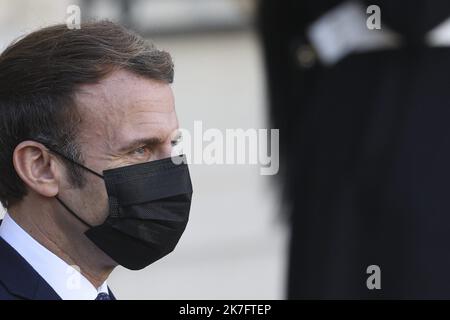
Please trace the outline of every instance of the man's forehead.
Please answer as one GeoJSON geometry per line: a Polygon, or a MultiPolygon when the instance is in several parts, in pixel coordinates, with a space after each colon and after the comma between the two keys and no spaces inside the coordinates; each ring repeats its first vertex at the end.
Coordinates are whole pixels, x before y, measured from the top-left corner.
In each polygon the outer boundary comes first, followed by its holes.
{"type": "Polygon", "coordinates": [[[80,86],[75,96],[78,105],[83,109],[102,115],[103,111],[107,115],[114,112],[126,114],[129,109],[143,107],[147,108],[148,111],[167,112],[169,107],[173,107],[173,97],[172,90],[169,84],[137,75],[127,71],[120,70],[111,74],[99,82],[94,84],[88,84],[80,86]]]}
{"type": "Polygon", "coordinates": [[[178,127],[175,113],[172,89],[169,84],[141,77],[125,71],[118,71],[96,84],[81,86],[76,95],[76,101],[85,125],[83,129],[88,138],[96,137],[101,138],[105,142],[115,143],[122,139],[127,139],[131,136],[141,136],[147,132],[156,135],[164,135],[178,127]]]}

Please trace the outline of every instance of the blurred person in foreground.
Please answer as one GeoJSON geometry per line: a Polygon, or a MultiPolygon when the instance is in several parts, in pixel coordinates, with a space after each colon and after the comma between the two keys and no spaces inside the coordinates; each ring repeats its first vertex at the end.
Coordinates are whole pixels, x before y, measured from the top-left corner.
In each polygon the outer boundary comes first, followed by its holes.
{"type": "Polygon", "coordinates": [[[441,0],[388,1],[294,0],[289,1],[263,0],[260,9],[260,24],[267,69],[273,126],[280,129],[280,168],[290,220],[291,232],[287,295],[291,299],[313,298],[328,299],[391,298],[450,298],[450,211],[449,192],[450,170],[450,107],[450,37],[450,2],[441,0]],[[371,17],[370,5],[378,5],[381,15],[381,29],[370,29],[366,23],[371,17]]]}
{"type": "Polygon", "coordinates": [[[170,85],[173,80],[173,64],[169,53],[159,50],[136,34],[109,21],[81,24],[81,29],[69,29],[64,25],[56,25],[36,31],[11,44],[0,56],[0,199],[7,212],[0,226],[0,299],[68,299],[111,300],[116,299],[107,285],[107,278],[118,264],[133,270],[142,269],[172,251],[185,229],[188,219],[192,190],[188,169],[184,157],[171,154],[179,138],[173,93],[170,85]]]}

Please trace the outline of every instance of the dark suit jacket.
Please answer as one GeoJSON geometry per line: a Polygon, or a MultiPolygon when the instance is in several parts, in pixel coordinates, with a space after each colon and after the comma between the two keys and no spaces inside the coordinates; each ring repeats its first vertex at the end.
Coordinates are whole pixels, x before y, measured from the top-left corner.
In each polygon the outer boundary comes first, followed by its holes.
{"type": "MultiPolygon", "coordinates": [[[[32,267],[16,250],[0,237],[0,300],[59,300],[61,299],[55,291],[50,286],[32,267]]],[[[111,291],[109,293],[112,299],[115,300],[115,298],[111,291]]]]}

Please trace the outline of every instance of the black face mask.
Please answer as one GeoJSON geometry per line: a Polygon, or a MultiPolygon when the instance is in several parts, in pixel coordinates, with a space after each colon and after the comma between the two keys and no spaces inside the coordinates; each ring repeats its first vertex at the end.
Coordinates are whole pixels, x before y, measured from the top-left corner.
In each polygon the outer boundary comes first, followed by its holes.
{"type": "Polygon", "coordinates": [[[119,264],[129,269],[136,270],[142,269],[173,251],[185,229],[188,221],[192,194],[192,186],[185,156],[180,156],[112,169],[103,171],[103,176],[58,152],[49,148],[52,151],[84,169],[104,179],[108,196],[109,208],[109,215],[103,223],[97,226],[92,226],[82,219],[56,195],[56,199],[71,213],[84,224],[91,227],[84,233],[93,243],[119,264]]]}

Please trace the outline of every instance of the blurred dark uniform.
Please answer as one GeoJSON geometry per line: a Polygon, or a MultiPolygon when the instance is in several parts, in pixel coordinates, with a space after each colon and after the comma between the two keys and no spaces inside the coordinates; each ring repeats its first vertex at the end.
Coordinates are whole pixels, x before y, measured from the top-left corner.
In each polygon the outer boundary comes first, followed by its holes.
{"type": "Polygon", "coordinates": [[[280,173],[290,214],[291,236],[288,281],[288,298],[450,298],[450,49],[446,47],[429,47],[424,42],[424,35],[450,16],[450,0],[364,1],[363,6],[375,4],[381,8],[382,27],[388,26],[404,38],[402,48],[371,51],[349,55],[333,65],[325,66],[308,53],[311,44],[306,34],[307,26],[343,1],[335,0],[262,0],[260,8],[260,25],[268,78],[272,125],[280,130],[280,173]],[[381,290],[369,290],[366,285],[368,265],[378,265],[381,269],[381,290]]]}

